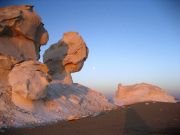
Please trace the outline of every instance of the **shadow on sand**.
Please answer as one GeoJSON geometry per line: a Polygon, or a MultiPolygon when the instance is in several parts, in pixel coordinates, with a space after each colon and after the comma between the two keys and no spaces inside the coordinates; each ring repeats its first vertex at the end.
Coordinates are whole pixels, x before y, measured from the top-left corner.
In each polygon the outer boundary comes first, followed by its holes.
{"type": "Polygon", "coordinates": [[[126,114],[126,118],[124,127],[123,134],[128,135],[151,135],[151,131],[152,131],[145,122],[145,121],[142,120],[142,119],[136,111],[132,108],[128,108],[126,114]]]}

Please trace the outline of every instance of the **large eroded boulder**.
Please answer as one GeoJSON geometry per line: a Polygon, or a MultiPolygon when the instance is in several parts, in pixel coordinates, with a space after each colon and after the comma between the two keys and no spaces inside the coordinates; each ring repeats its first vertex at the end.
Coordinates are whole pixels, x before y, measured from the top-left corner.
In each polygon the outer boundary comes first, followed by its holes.
{"type": "Polygon", "coordinates": [[[83,66],[84,62],[86,59],[88,55],[88,49],[82,37],[76,32],[66,32],[63,37],[58,43],[51,45],[51,47],[47,50],[46,51],[43,58],[44,63],[48,66],[50,75],[52,75],[53,79],[57,80],[61,80],[64,83],[72,83],[72,81],[70,73],[76,72],[80,71],[83,66]]]}
{"type": "Polygon", "coordinates": [[[9,84],[11,85],[12,89],[12,100],[16,95],[16,94],[20,95],[23,98],[30,100],[36,100],[44,98],[46,95],[46,88],[49,83],[50,79],[47,73],[48,72],[48,68],[43,64],[39,62],[35,61],[26,61],[19,64],[16,64],[15,66],[9,74],[9,84]]]}
{"type": "Polygon", "coordinates": [[[46,30],[43,26],[43,22],[42,24],[41,19],[33,10],[33,6],[29,5],[24,5],[20,6],[11,6],[3,8],[0,8],[0,53],[2,54],[11,56],[15,58],[19,61],[21,61],[31,59],[35,60],[39,58],[39,56],[40,46],[44,44],[48,41],[48,34],[46,30]]]}
{"type": "Polygon", "coordinates": [[[134,104],[134,103],[150,101],[165,102],[176,102],[175,98],[172,96],[168,95],[165,91],[158,87],[153,85],[144,83],[139,83],[141,84],[130,85],[126,86],[122,86],[120,83],[118,86],[118,88],[115,95],[114,100],[115,104],[120,105],[120,106],[123,105],[134,104]]]}
{"type": "MultiPolygon", "coordinates": [[[[33,11],[33,6],[29,5],[23,5],[21,6],[11,6],[3,8],[0,8],[0,128],[3,126],[11,125],[14,120],[12,117],[15,113],[14,111],[18,111],[15,109],[19,104],[17,103],[22,103],[24,106],[24,102],[20,102],[23,100],[17,100],[18,95],[20,97],[22,97],[18,99],[26,99],[27,101],[42,98],[46,95],[44,88],[47,83],[45,77],[47,70],[47,66],[36,66],[40,68],[28,67],[18,69],[22,62],[28,60],[37,60],[39,56],[40,46],[44,44],[48,41],[48,34],[44,27],[40,17],[33,11]],[[9,84],[8,79],[8,75],[11,71],[11,78],[12,90],[9,84]],[[43,68],[46,67],[46,71],[43,68]],[[14,70],[10,71],[15,67],[14,70]],[[17,105],[15,107],[14,103],[17,105]]],[[[31,64],[28,65],[31,66],[31,64]]]]}

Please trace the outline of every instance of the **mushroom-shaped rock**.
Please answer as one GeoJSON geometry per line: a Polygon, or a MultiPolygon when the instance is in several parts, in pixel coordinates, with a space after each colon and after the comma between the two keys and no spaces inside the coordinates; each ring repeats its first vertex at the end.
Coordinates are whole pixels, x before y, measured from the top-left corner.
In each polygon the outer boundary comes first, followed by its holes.
{"type": "Polygon", "coordinates": [[[0,8],[0,53],[3,54],[11,56],[15,58],[19,61],[21,61],[31,59],[35,60],[39,58],[39,54],[40,46],[44,44],[48,41],[48,34],[46,30],[43,26],[43,22],[42,24],[41,19],[33,10],[33,6],[29,5],[24,5],[20,6],[11,6],[3,8],[0,8]]]}
{"type": "Polygon", "coordinates": [[[52,78],[56,80],[60,80],[64,83],[72,83],[72,81],[70,73],[76,72],[80,71],[83,66],[84,62],[86,59],[88,55],[88,49],[82,37],[76,32],[67,32],[66,34],[65,32],[63,37],[58,43],[51,45],[51,47],[45,52],[43,60],[46,65],[47,63],[47,65],[49,69],[49,73],[52,77],[52,78]]]}
{"type": "Polygon", "coordinates": [[[26,61],[19,64],[16,64],[15,66],[9,74],[9,84],[11,85],[12,89],[12,100],[16,99],[14,98],[17,94],[18,95],[25,99],[32,100],[36,100],[44,98],[46,95],[46,88],[48,85],[50,78],[49,80],[48,73],[47,75],[48,70],[47,66],[36,61],[26,61]]]}
{"type": "Polygon", "coordinates": [[[116,92],[114,99],[115,104],[120,105],[120,106],[123,105],[134,104],[134,103],[150,101],[165,102],[176,102],[175,98],[172,96],[168,95],[165,91],[158,87],[153,85],[144,83],[140,83],[140,84],[131,85],[127,86],[124,86],[120,84],[118,86],[118,90],[116,92]]]}

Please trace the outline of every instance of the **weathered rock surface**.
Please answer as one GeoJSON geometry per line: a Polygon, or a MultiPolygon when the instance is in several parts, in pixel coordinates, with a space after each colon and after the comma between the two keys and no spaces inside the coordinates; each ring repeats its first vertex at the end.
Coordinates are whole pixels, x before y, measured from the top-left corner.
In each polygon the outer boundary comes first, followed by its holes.
{"type": "Polygon", "coordinates": [[[98,114],[103,111],[110,110],[116,107],[114,104],[110,103],[106,97],[101,94],[82,85],[72,83],[71,73],[80,71],[88,55],[88,48],[80,35],[75,32],[69,32],[65,33],[62,39],[58,43],[51,46],[46,52],[44,56],[44,60],[45,64],[36,61],[39,55],[39,50],[40,46],[46,43],[48,39],[48,33],[44,28],[40,18],[33,10],[33,7],[29,5],[23,6],[13,6],[5,8],[0,8],[0,82],[0,127],[13,126],[25,126],[35,124],[35,125],[44,123],[62,120],[70,120],[77,119],[91,115],[93,116],[98,114]]]}
{"type": "Polygon", "coordinates": [[[1,55],[0,53],[0,87],[4,87],[8,85],[8,75],[11,70],[13,66],[14,65],[18,62],[12,57],[5,55],[1,55]]]}
{"type": "Polygon", "coordinates": [[[66,34],[65,32],[63,37],[58,43],[54,44],[45,52],[43,62],[48,65],[50,75],[52,75],[53,79],[57,80],[61,80],[64,83],[72,83],[72,81],[70,73],[76,72],[80,71],[83,66],[84,62],[86,59],[88,55],[88,49],[84,41],[80,35],[76,32],[67,32],[66,34]]]}
{"type": "Polygon", "coordinates": [[[35,61],[26,61],[19,64],[16,64],[15,66],[9,74],[9,84],[11,85],[12,89],[12,101],[15,97],[14,94],[18,94],[24,98],[31,100],[36,100],[44,98],[46,95],[46,88],[49,83],[49,77],[47,73],[48,73],[48,68],[43,64],[39,62],[35,61]]]}
{"type": "Polygon", "coordinates": [[[116,107],[116,106],[108,101],[106,97],[102,95],[102,94],[88,88],[79,84],[62,84],[58,82],[54,81],[53,81],[48,85],[47,92],[47,97],[42,100],[27,101],[24,98],[16,97],[16,100],[18,100],[18,106],[11,108],[11,110],[7,108],[4,108],[8,111],[12,113],[11,114],[6,120],[11,121],[8,126],[13,126],[17,127],[22,126],[27,126],[33,124],[39,124],[51,122],[55,122],[61,120],[73,120],[78,119],[89,116],[94,116],[104,111],[110,110],[116,107]]]}
{"type": "Polygon", "coordinates": [[[168,95],[165,91],[158,87],[153,85],[144,83],[140,83],[140,84],[131,85],[127,86],[123,86],[120,84],[119,83],[118,88],[115,95],[114,100],[115,104],[120,105],[127,105],[136,103],[141,102],[149,101],[166,102],[176,102],[175,98],[172,96],[168,95]]]}
{"type": "Polygon", "coordinates": [[[109,102],[107,98],[100,93],[97,92],[79,84],[64,84],[54,81],[53,81],[47,86],[46,91],[46,97],[40,100],[28,100],[28,99],[21,96],[17,93],[16,92],[11,95],[7,95],[4,97],[11,97],[12,95],[12,101],[9,103],[4,102],[6,98],[4,100],[1,96],[0,101],[2,100],[1,104],[0,105],[0,121],[4,123],[1,125],[0,123],[0,127],[8,126],[13,127],[26,126],[30,125],[34,125],[46,123],[59,121],[62,120],[73,120],[78,119],[89,116],[94,116],[104,111],[115,109],[116,107],[115,105],[109,102]],[[10,103],[13,101],[14,104],[10,103]]]}
{"type": "Polygon", "coordinates": [[[40,17],[33,11],[33,6],[29,5],[24,5],[22,6],[12,6],[4,8],[0,8],[0,53],[2,54],[11,56],[15,58],[19,61],[31,59],[36,60],[39,56],[40,46],[44,44],[48,41],[48,34],[44,27],[40,17]]]}

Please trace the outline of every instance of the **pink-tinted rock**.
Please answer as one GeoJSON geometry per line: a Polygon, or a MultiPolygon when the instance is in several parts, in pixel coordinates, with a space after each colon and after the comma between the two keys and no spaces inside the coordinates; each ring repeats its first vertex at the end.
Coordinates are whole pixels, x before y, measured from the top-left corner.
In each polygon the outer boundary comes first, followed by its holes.
{"type": "Polygon", "coordinates": [[[14,65],[18,62],[12,57],[5,55],[1,55],[0,53],[0,87],[3,87],[8,85],[8,75],[11,70],[13,66],[14,65]]]}
{"type": "Polygon", "coordinates": [[[62,80],[62,82],[67,83],[72,83],[72,81],[70,73],[76,72],[80,71],[83,66],[84,62],[86,59],[88,55],[88,49],[82,37],[76,32],[67,32],[66,34],[65,32],[63,37],[58,43],[54,44],[45,52],[43,61],[48,67],[50,71],[49,73],[52,75],[53,79],[62,80]]]}
{"type": "Polygon", "coordinates": [[[44,27],[40,17],[33,11],[33,6],[29,5],[24,5],[20,6],[11,6],[3,8],[0,8],[0,53],[2,54],[11,56],[15,58],[19,61],[31,59],[35,60],[39,58],[39,54],[40,46],[44,44],[48,41],[48,34],[44,27]]]}
{"type": "Polygon", "coordinates": [[[120,84],[119,83],[118,88],[117,90],[114,98],[115,104],[122,106],[121,105],[135,104],[134,103],[150,101],[167,102],[176,102],[175,98],[174,97],[169,95],[162,89],[156,86],[149,84],[143,83],[138,84],[125,86],[124,86],[120,84]]]}
{"type": "MultiPolygon", "coordinates": [[[[48,33],[44,28],[40,18],[33,10],[33,6],[27,5],[22,6],[13,6],[4,8],[0,8],[0,82],[0,115],[0,121],[2,121],[5,126],[11,127],[16,126],[14,127],[36,124],[55,122],[58,120],[70,120],[77,119],[91,115],[96,115],[103,111],[115,108],[115,105],[109,102],[107,98],[101,94],[84,86],[73,83],[72,85],[71,73],[80,71],[88,55],[88,50],[85,43],[80,35],[75,32],[71,32],[65,33],[62,39],[56,44],[51,46],[46,52],[44,56],[45,65],[37,61],[40,46],[48,41],[48,33]],[[51,75],[53,80],[48,76],[51,75]],[[48,67],[50,71],[48,73],[48,67]],[[3,85],[7,83],[7,86],[3,85]]],[[[3,126],[0,122],[0,128],[3,126]]]]}
{"type": "Polygon", "coordinates": [[[35,61],[26,61],[19,64],[16,64],[15,66],[9,74],[9,84],[11,85],[12,89],[12,97],[14,93],[18,94],[24,98],[31,100],[36,100],[44,98],[46,95],[46,88],[48,85],[50,80],[47,73],[48,72],[48,68],[43,64],[39,62],[35,61]]]}

